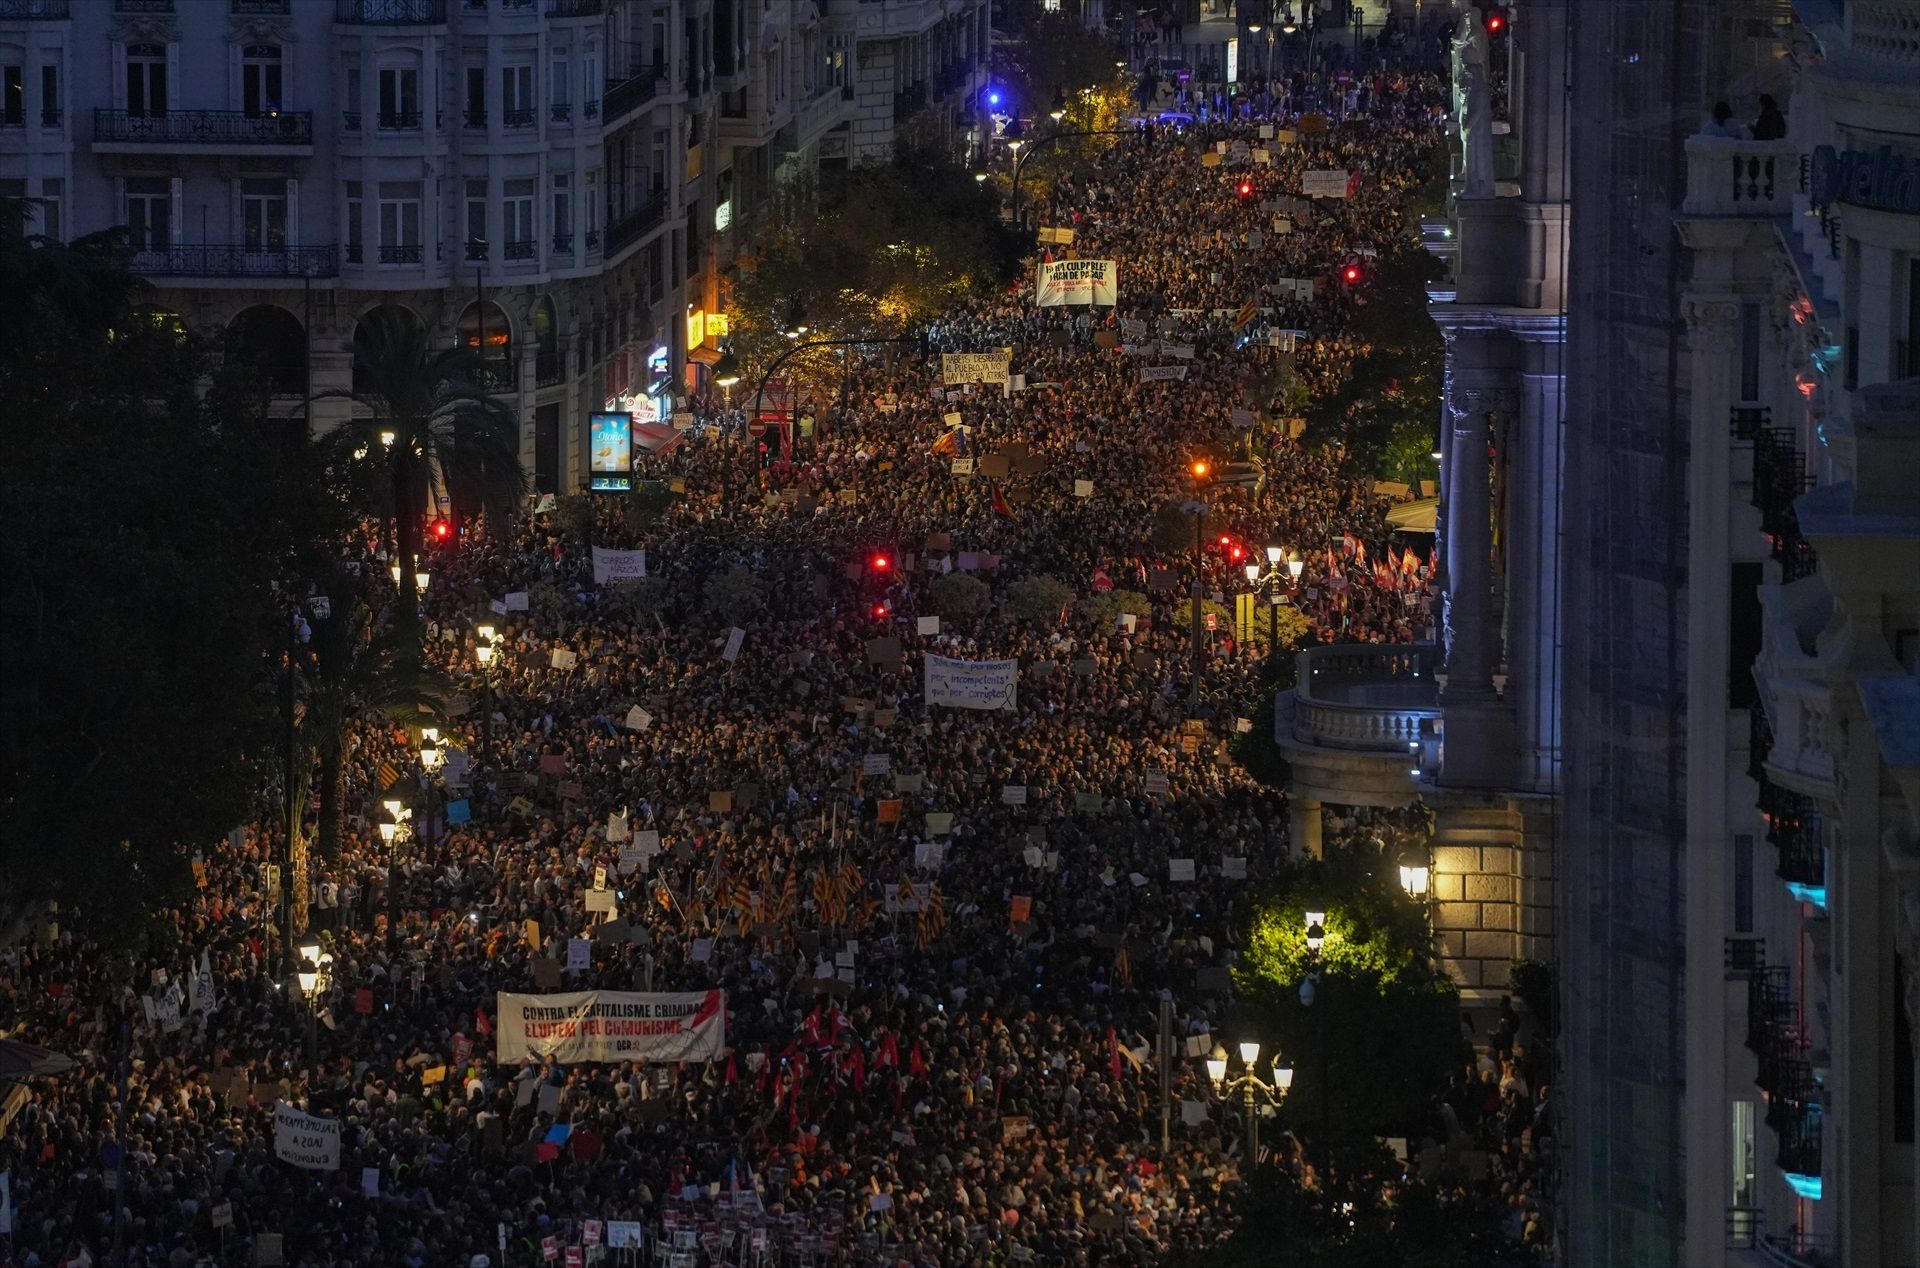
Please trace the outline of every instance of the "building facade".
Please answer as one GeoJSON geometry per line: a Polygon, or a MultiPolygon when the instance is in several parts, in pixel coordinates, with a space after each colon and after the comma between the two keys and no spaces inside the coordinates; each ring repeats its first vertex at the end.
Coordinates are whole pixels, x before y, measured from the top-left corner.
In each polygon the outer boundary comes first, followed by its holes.
{"type": "MultiPolygon", "coordinates": [[[[522,459],[537,491],[565,493],[587,485],[586,416],[599,409],[631,410],[644,421],[683,416],[724,331],[718,273],[775,185],[832,158],[887,149],[898,120],[985,71],[985,3],[949,14],[941,3],[687,0],[0,0],[0,193],[36,199],[39,231],[63,239],[125,225],[156,308],[266,371],[287,413],[311,395],[351,390],[354,329],[373,307],[395,305],[417,317],[437,344],[484,348],[495,387],[522,419],[522,459]],[[867,110],[858,91],[883,66],[909,94],[867,110]],[[904,63],[887,51],[896,38],[911,52],[904,63]]],[[[353,406],[330,398],[312,408],[321,427],[353,406]]]]}

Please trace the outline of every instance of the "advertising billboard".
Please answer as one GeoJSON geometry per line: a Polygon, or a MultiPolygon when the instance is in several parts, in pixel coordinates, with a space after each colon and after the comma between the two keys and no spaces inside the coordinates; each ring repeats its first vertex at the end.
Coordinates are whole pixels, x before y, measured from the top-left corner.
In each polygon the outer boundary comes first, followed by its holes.
{"type": "Polygon", "coordinates": [[[590,489],[596,491],[625,491],[631,487],[632,454],[632,414],[616,412],[602,412],[589,415],[589,457],[590,489]]]}

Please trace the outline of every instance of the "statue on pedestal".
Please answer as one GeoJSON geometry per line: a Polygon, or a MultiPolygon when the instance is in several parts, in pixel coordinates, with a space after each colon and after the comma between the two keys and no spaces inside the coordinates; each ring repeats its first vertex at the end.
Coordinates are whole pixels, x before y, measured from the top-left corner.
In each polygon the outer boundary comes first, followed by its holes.
{"type": "Polygon", "coordinates": [[[1475,10],[1463,15],[1453,51],[1453,106],[1463,149],[1464,196],[1482,198],[1495,196],[1488,38],[1481,15],[1475,10]]]}

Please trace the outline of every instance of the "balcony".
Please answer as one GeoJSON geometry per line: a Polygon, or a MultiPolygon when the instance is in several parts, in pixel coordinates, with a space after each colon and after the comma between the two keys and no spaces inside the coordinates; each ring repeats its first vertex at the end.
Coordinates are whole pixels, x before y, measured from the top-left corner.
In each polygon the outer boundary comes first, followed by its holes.
{"type": "Polygon", "coordinates": [[[422,113],[416,109],[409,111],[383,111],[378,114],[377,123],[380,131],[419,131],[422,126],[422,113]]]}
{"type": "Polygon", "coordinates": [[[347,132],[358,133],[362,130],[363,122],[363,114],[359,111],[344,111],[342,115],[342,129],[347,132]]]}
{"type": "Polygon", "coordinates": [[[1391,646],[1335,645],[1305,649],[1296,657],[1297,677],[1294,692],[1293,739],[1317,747],[1399,755],[1401,759],[1422,739],[1423,729],[1440,716],[1436,678],[1437,650],[1433,645],[1391,646]]]}
{"type": "Polygon", "coordinates": [[[588,121],[599,119],[601,112],[601,102],[597,100],[588,100],[583,107],[583,118],[588,121]]]}
{"type": "Polygon", "coordinates": [[[663,189],[654,193],[637,206],[618,218],[610,221],[606,229],[605,244],[606,255],[611,257],[665,222],[666,197],[663,189]]]}
{"type": "Polygon", "coordinates": [[[512,130],[533,128],[537,122],[537,110],[533,108],[526,108],[503,111],[502,119],[503,125],[506,129],[512,130]]]}
{"type": "Polygon", "coordinates": [[[658,94],[661,82],[655,68],[648,66],[620,81],[609,83],[601,103],[607,125],[612,127],[626,115],[651,102],[658,94]]]}
{"type": "Polygon", "coordinates": [[[273,150],[289,153],[310,153],[313,141],[311,112],[290,111],[269,115],[252,115],[239,111],[173,111],[162,115],[138,114],[123,110],[95,109],[94,148],[97,152],[140,152],[153,147],[175,147],[208,150],[243,148],[248,151],[273,150]]]}
{"type": "Polygon", "coordinates": [[[447,21],[446,0],[336,0],[335,21],[342,24],[387,26],[443,24],[447,21]]]}
{"type": "Polygon", "coordinates": [[[522,241],[510,241],[504,244],[504,258],[509,261],[522,261],[535,259],[537,252],[537,244],[535,240],[530,239],[522,241]]]}
{"type": "Polygon", "coordinates": [[[381,245],[378,249],[378,262],[383,265],[397,266],[402,265],[417,265],[422,263],[424,258],[424,247],[418,243],[409,245],[381,245]]]}
{"type": "Polygon", "coordinates": [[[600,16],[604,12],[605,0],[550,0],[546,13],[549,18],[562,19],[600,16]]]}
{"type": "Polygon", "coordinates": [[[546,387],[556,385],[563,381],[565,374],[564,359],[557,350],[542,349],[536,353],[535,368],[536,387],[546,387]]]}
{"type": "Polygon", "coordinates": [[[550,108],[550,121],[556,124],[570,124],[572,116],[572,108],[570,103],[553,103],[550,108]]]}
{"type": "Polygon", "coordinates": [[[464,245],[464,258],[471,262],[486,262],[490,257],[489,245],[483,241],[470,239],[464,245]]]}
{"type": "Polygon", "coordinates": [[[147,276],[246,279],[253,278],[332,278],[338,275],[337,249],[333,246],[264,248],[243,245],[198,245],[134,251],[132,258],[133,271],[147,276]]]}
{"type": "Polygon", "coordinates": [[[463,116],[464,125],[470,129],[484,129],[487,125],[487,112],[483,109],[468,109],[463,116]]]}
{"type": "Polygon", "coordinates": [[[573,236],[569,234],[557,234],[552,237],[551,251],[553,255],[571,257],[573,253],[573,236]]]}
{"type": "Polygon", "coordinates": [[[230,12],[237,16],[284,16],[291,14],[291,0],[230,0],[230,12]]]}
{"type": "Polygon", "coordinates": [[[115,13],[130,14],[171,14],[176,9],[173,0],[113,0],[113,9],[115,13]]]}
{"type": "Polygon", "coordinates": [[[0,20],[15,19],[42,19],[57,20],[70,18],[70,0],[0,0],[0,20]]]}
{"type": "Polygon", "coordinates": [[[1793,143],[1786,141],[1756,141],[1694,135],[1685,142],[1687,161],[1687,192],[1681,211],[1682,217],[1764,219],[1791,213],[1798,179],[1799,155],[1793,143]]]}
{"type": "Polygon", "coordinates": [[[1766,837],[1778,852],[1777,875],[1797,897],[1824,905],[1825,855],[1823,820],[1812,799],[1770,783],[1762,783],[1759,808],[1767,824],[1766,837]]]}

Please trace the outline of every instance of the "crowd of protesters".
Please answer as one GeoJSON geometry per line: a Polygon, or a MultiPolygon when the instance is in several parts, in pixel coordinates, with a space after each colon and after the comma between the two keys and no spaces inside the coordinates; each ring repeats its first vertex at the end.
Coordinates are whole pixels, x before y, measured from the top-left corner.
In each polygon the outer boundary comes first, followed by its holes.
{"type": "MultiPolygon", "coordinates": [[[[1224,1018],[1246,884],[1288,857],[1286,804],[1228,755],[1268,686],[1263,628],[1210,623],[1196,692],[1188,626],[1174,615],[1191,579],[1189,551],[1153,535],[1160,508],[1206,498],[1202,587],[1227,608],[1271,540],[1304,563],[1290,596],[1318,640],[1408,642],[1431,636],[1425,555],[1391,539],[1370,476],[1298,447],[1279,397],[1287,382],[1318,391],[1341,375],[1351,304],[1339,267],[1410,239],[1402,208],[1436,141],[1438,84],[1393,77],[1327,132],[1284,113],[1163,128],[1116,146],[1042,200],[1044,223],[1076,234],[1043,250],[1117,261],[1117,308],[1035,308],[1033,284],[955,310],[929,332],[934,352],[1012,349],[1009,383],[944,384],[937,354],[860,362],[805,438],[702,436],[640,462],[673,496],[653,517],[602,497],[589,536],[602,549],[646,548],[649,582],[597,586],[585,536],[557,506],[438,554],[420,628],[431,661],[455,683],[435,715],[448,763],[423,772],[417,731],[369,713],[346,736],[340,841],[297,875],[328,963],[311,999],[295,987],[269,872],[286,854],[273,812],[203,851],[197,895],[131,965],[94,944],[80,911],[0,957],[0,1023],[80,1063],[3,1106],[14,1264],[84,1264],[529,1265],[608,1256],[684,1268],[730,1263],[1145,1264],[1222,1239],[1248,1166],[1236,1109],[1213,1098],[1186,1041],[1224,1018]],[[495,1063],[496,991],[724,989],[728,1051],[710,1064],[495,1063]],[[1013,710],[929,708],[921,695],[923,654],[1020,662],[1013,710]],[[339,1168],[304,1170],[275,1157],[274,1106],[283,1102],[342,1124],[339,1168]],[[1176,1014],[1171,1142],[1162,1147],[1156,1016],[1164,992],[1176,1014]],[[1015,589],[1045,575],[1072,594],[1058,613],[1021,610],[1015,589]],[[1352,171],[1347,199],[1301,201],[1303,170],[1352,171]],[[1195,456],[1250,463],[1250,480],[1195,487],[1195,456]],[[412,811],[397,845],[377,831],[391,799],[412,811]],[[646,1249],[608,1249],[616,1228],[635,1224],[646,1249]],[[981,580],[987,605],[968,602],[958,573],[981,580]],[[1184,378],[1141,379],[1147,366],[1184,366],[1184,378]]],[[[1545,1090],[1510,1037],[1448,1102],[1434,1139],[1474,1135],[1506,1160],[1493,1174],[1527,1238],[1533,1148],[1545,1132],[1545,1090]]],[[[371,541],[363,573],[386,575],[371,541]]]]}

